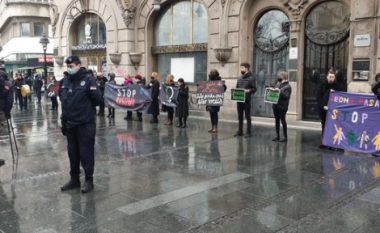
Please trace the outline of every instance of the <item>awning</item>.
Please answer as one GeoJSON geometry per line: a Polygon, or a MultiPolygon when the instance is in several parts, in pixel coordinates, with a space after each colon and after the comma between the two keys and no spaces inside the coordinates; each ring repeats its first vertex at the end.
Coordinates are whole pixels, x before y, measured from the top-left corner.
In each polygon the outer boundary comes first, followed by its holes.
{"type": "MultiPolygon", "coordinates": [[[[7,56],[8,57],[14,54],[43,54],[43,51],[42,46],[39,42],[40,38],[38,37],[16,37],[18,38],[13,38],[1,47],[4,49],[0,52],[0,58],[7,60],[7,56]]],[[[47,47],[47,49],[46,53],[49,54],[53,54],[53,47],[52,40],[51,40],[47,47]]]]}

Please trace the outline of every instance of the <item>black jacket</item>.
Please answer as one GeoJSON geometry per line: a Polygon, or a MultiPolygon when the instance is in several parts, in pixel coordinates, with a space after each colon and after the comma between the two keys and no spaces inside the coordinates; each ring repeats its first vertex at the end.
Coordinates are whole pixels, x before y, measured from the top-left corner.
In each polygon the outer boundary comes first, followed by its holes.
{"type": "MultiPolygon", "coordinates": [[[[210,112],[219,112],[220,110],[220,106],[206,106],[206,110],[210,112]]],[[[209,81],[220,81],[223,79],[219,76],[217,77],[213,78],[215,77],[209,79],[209,81]]],[[[227,87],[224,83],[224,91],[228,90],[227,89],[227,87]]]]}
{"type": "Polygon", "coordinates": [[[380,98],[380,81],[377,82],[372,85],[372,91],[374,94],[375,95],[376,95],[379,100],[380,98]]]}
{"type": "Polygon", "coordinates": [[[90,123],[95,123],[96,106],[100,104],[102,100],[102,96],[97,86],[96,81],[93,77],[93,74],[87,71],[85,68],[81,68],[75,75],[68,75],[67,73],[60,83],[61,87],[60,88],[59,96],[62,103],[62,114],[61,118],[63,127],[67,127],[69,128],[87,124],[90,123]]]}
{"type": "Polygon", "coordinates": [[[331,90],[339,91],[343,91],[343,89],[336,81],[333,83],[328,83],[327,78],[325,78],[320,81],[316,98],[317,98],[318,107],[321,108],[328,105],[329,98],[331,90]]]}
{"type": "Polygon", "coordinates": [[[189,106],[188,102],[189,96],[189,88],[186,86],[181,86],[183,87],[179,87],[179,91],[177,99],[178,103],[177,108],[177,115],[179,118],[186,117],[189,115],[189,106]]]}
{"type": "Polygon", "coordinates": [[[280,84],[279,84],[278,88],[280,89],[280,96],[277,104],[273,104],[273,108],[276,108],[287,111],[288,109],[290,99],[291,95],[292,89],[289,83],[290,82],[284,82],[280,84]]]}
{"type": "Polygon", "coordinates": [[[151,92],[152,102],[151,104],[148,112],[153,115],[157,115],[158,117],[160,109],[159,108],[159,99],[158,99],[160,91],[160,85],[159,81],[155,80],[151,80],[150,84],[149,84],[148,88],[151,88],[151,92]]]}
{"type": "Polygon", "coordinates": [[[251,72],[252,71],[250,71],[245,74],[241,76],[239,80],[237,81],[236,88],[250,90],[250,92],[248,93],[246,93],[246,100],[250,101],[251,97],[256,91],[257,90],[256,85],[256,81],[251,72]]]}
{"type": "Polygon", "coordinates": [[[1,71],[0,72],[0,111],[4,112],[6,117],[10,118],[10,113],[13,106],[13,100],[14,102],[13,96],[14,96],[13,92],[13,88],[10,82],[8,81],[7,80],[7,76],[5,72],[1,71]]]}
{"type": "Polygon", "coordinates": [[[22,78],[20,79],[16,79],[14,82],[14,87],[15,91],[19,94],[21,94],[21,89],[23,84],[24,85],[26,84],[24,79],[22,78]]]}

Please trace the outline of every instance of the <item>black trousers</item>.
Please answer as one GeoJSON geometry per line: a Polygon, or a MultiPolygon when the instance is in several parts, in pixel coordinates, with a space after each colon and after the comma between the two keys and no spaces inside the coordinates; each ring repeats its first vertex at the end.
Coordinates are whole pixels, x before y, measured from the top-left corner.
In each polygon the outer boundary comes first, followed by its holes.
{"type": "Polygon", "coordinates": [[[238,116],[239,124],[239,132],[243,132],[243,118],[244,114],[247,122],[247,129],[246,133],[249,134],[251,133],[251,124],[252,126],[251,119],[251,101],[247,100],[245,101],[247,102],[238,102],[237,105],[238,116]]]}
{"type": "Polygon", "coordinates": [[[110,116],[114,116],[115,114],[115,108],[109,107],[108,106],[108,111],[110,116]]]}
{"type": "Polygon", "coordinates": [[[68,128],[66,131],[66,134],[68,146],[68,154],[70,162],[70,175],[73,177],[78,177],[80,173],[80,163],[83,167],[86,179],[92,179],[94,171],[94,146],[95,142],[96,126],[94,122],[89,124],[83,125],[72,128],[68,128]]]}
{"type": "Polygon", "coordinates": [[[173,121],[174,117],[174,108],[170,107],[168,107],[166,108],[168,115],[168,119],[171,121],[173,121]]]}
{"type": "Polygon", "coordinates": [[[212,126],[216,126],[217,128],[218,124],[218,112],[210,112],[210,118],[212,126]]]}
{"type": "Polygon", "coordinates": [[[52,107],[52,109],[58,109],[58,104],[57,97],[51,97],[52,107]]]}
{"type": "Polygon", "coordinates": [[[35,94],[36,92],[37,99],[40,104],[41,100],[41,87],[36,89],[35,90],[35,94]]]}
{"type": "Polygon", "coordinates": [[[319,110],[319,115],[321,120],[322,132],[322,137],[323,137],[325,125],[326,120],[327,112],[326,110],[320,107],[319,110]]]}
{"type": "Polygon", "coordinates": [[[17,96],[20,108],[21,109],[27,109],[27,105],[28,99],[27,97],[23,97],[20,92],[19,94],[18,92],[17,96]]]}
{"type": "Polygon", "coordinates": [[[280,120],[283,127],[283,132],[284,138],[288,139],[287,131],[287,127],[286,116],[287,110],[281,109],[280,109],[277,107],[273,107],[273,111],[275,118],[275,125],[277,137],[280,138],[280,120]]]}

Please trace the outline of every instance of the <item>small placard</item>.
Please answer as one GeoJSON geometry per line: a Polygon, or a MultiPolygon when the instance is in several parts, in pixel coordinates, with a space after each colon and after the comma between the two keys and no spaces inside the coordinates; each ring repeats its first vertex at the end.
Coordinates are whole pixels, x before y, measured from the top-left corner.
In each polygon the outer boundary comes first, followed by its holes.
{"type": "Polygon", "coordinates": [[[368,81],[369,79],[370,62],[369,59],[365,59],[363,60],[354,60],[352,64],[352,80],[357,81],[368,81]]]}
{"type": "Polygon", "coordinates": [[[231,100],[238,102],[245,102],[245,94],[246,94],[244,89],[231,89],[231,100]]]}
{"type": "Polygon", "coordinates": [[[298,59],[298,47],[292,47],[294,48],[289,48],[289,59],[298,59]]]}
{"type": "Polygon", "coordinates": [[[265,92],[264,102],[273,104],[277,104],[280,96],[280,91],[279,89],[271,88],[267,88],[266,87],[265,92]]]}
{"type": "Polygon", "coordinates": [[[354,42],[354,46],[357,47],[366,47],[370,46],[371,42],[371,39],[370,34],[364,34],[360,35],[355,35],[354,42]]]}

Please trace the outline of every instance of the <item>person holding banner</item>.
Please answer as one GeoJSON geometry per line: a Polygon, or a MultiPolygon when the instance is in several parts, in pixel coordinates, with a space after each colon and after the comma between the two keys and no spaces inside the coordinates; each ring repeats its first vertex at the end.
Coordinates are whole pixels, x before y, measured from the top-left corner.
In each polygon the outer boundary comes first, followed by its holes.
{"type": "Polygon", "coordinates": [[[234,136],[237,137],[243,136],[243,118],[244,114],[247,122],[247,128],[245,137],[250,137],[251,135],[251,96],[255,93],[257,89],[256,86],[256,82],[250,70],[250,65],[247,63],[241,63],[240,66],[242,76],[240,78],[237,82],[236,88],[240,89],[244,89],[245,95],[245,101],[243,102],[238,102],[237,105],[238,118],[239,122],[239,126],[238,130],[234,136]]]}
{"type": "MultiPolygon", "coordinates": [[[[174,108],[163,104],[162,103],[162,107],[163,111],[166,111],[168,115],[167,119],[167,123],[166,121],[165,125],[169,125],[169,126],[173,125],[174,113],[174,108]]],[[[174,75],[170,74],[169,74],[166,79],[165,85],[168,86],[174,87],[175,85],[174,79],[174,75]]]]}
{"type": "MultiPolygon", "coordinates": [[[[220,110],[220,106],[206,106],[206,110],[210,113],[210,118],[212,126],[212,128],[207,132],[212,133],[217,133],[218,131],[218,114],[220,110]]],[[[209,75],[209,81],[221,81],[222,79],[217,69],[211,69],[209,75]]],[[[225,92],[227,88],[225,84],[224,86],[224,90],[225,92]]]]}
{"type": "Polygon", "coordinates": [[[376,97],[380,100],[380,73],[379,73],[377,74],[376,74],[375,78],[375,82],[372,86],[372,91],[376,97]]]}
{"type": "Polygon", "coordinates": [[[160,112],[159,103],[159,98],[160,88],[159,75],[157,72],[153,72],[151,76],[151,80],[149,86],[147,87],[151,89],[151,95],[152,101],[149,109],[149,113],[152,114],[152,120],[149,122],[152,124],[157,124],[158,122],[159,110],[160,112]]]}
{"type": "Polygon", "coordinates": [[[287,142],[288,137],[287,133],[287,129],[286,114],[288,110],[289,103],[291,95],[292,89],[289,83],[287,73],[283,70],[280,74],[279,82],[276,87],[276,88],[280,90],[280,93],[279,98],[277,104],[272,104],[273,112],[275,117],[275,121],[276,137],[271,141],[282,142],[287,142]],[[280,120],[283,128],[283,134],[284,138],[280,140],[280,120]]]}
{"type": "MultiPolygon", "coordinates": [[[[124,78],[123,86],[127,87],[131,85],[133,85],[133,81],[132,76],[131,76],[127,74],[126,74],[124,78]]],[[[124,120],[128,121],[132,121],[132,111],[127,111],[127,114],[125,118],[124,116],[124,120]]]]}
{"type": "MultiPolygon", "coordinates": [[[[331,67],[328,72],[326,79],[322,79],[320,82],[318,89],[317,95],[317,99],[319,110],[319,115],[321,120],[322,130],[322,140],[325,129],[326,118],[328,109],[328,103],[331,90],[332,91],[343,91],[342,87],[337,82],[335,71],[336,70],[332,67],[331,67]]],[[[327,148],[322,144],[320,144],[319,148],[327,148]]]]}
{"type": "MultiPolygon", "coordinates": [[[[136,84],[140,86],[145,87],[146,85],[146,83],[145,78],[138,74],[136,75],[135,76],[136,84]]],[[[142,113],[141,111],[137,111],[137,121],[142,122],[142,113]]]]}

